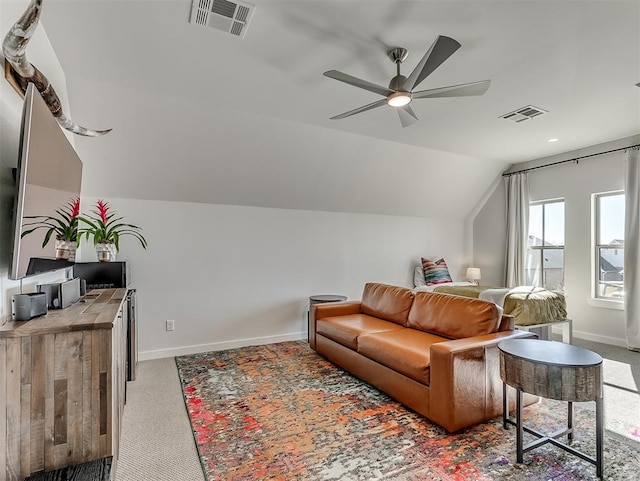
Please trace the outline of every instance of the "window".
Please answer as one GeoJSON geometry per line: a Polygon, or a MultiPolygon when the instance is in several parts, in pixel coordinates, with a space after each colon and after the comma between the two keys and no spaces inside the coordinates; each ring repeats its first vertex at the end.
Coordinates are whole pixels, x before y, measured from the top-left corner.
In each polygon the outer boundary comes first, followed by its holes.
{"type": "Polygon", "coordinates": [[[624,274],[623,270],[624,248],[624,231],[625,197],[623,192],[594,194],[594,238],[595,276],[594,297],[598,298],[623,301],[624,293],[624,274]]]}
{"type": "Polygon", "coordinates": [[[525,271],[527,285],[542,287],[551,290],[564,290],[564,200],[551,200],[531,204],[529,210],[528,246],[525,271]]]}

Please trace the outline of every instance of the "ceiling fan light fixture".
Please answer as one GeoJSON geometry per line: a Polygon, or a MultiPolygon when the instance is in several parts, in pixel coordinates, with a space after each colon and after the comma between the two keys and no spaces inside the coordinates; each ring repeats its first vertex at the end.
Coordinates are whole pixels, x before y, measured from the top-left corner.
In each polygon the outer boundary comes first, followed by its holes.
{"type": "Polygon", "coordinates": [[[391,94],[387,97],[387,105],[394,107],[402,107],[409,104],[412,99],[410,92],[403,91],[399,91],[391,94]]]}
{"type": "Polygon", "coordinates": [[[492,81],[486,80],[419,91],[415,88],[444,62],[462,45],[450,37],[439,35],[435,41],[408,77],[401,74],[401,65],[407,56],[407,50],[399,47],[393,48],[387,52],[389,59],[396,65],[396,75],[392,77],[387,87],[380,85],[334,70],[325,71],[323,75],[336,80],[383,96],[379,100],[332,117],[332,120],[342,119],[387,105],[396,109],[402,126],[407,127],[419,120],[409,104],[415,99],[423,99],[445,97],[456,97],[475,96],[484,94],[492,81]]]}

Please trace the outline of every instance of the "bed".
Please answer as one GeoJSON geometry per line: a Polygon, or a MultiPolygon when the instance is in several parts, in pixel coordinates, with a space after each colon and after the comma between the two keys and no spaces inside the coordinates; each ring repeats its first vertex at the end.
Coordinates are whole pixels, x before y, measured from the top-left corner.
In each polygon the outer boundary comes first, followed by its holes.
{"type": "Polygon", "coordinates": [[[565,296],[561,293],[531,286],[522,286],[514,288],[497,288],[486,286],[481,286],[467,282],[452,282],[442,284],[418,286],[414,289],[421,291],[437,292],[481,299],[493,302],[503,308],[505,314],[514,315],[516,326],[529,326],[546,324],[565,321],[567,317],[565,296]]]}
{"type": "Polygon", "coordinates": [[[469,282],[454,282],[449,273],[445,260],[442,258],[436,261],[422,258],[421,265],[415,267],[414,276],[415,289],[421,291],[436,292],[480,299],[492,302],[502,308],[505,314],[513,315],[515,325],[518,329],[539,331],[542,338],[550,338],[550,327],[555,324],[562,324],[563,330],[563,341],[570,343],[572,335],[572,321],[567,319],[566,302],[564,293],[531,286],[521,286],[513,288],[499,288],[487,286],[482,286],[469,282]]]}
{"type": "Polygon", "coordinates": [[[493,288],[475,285],[467,286],[456,286],[440,285],[435,287],[434,292],[438,292],[477,298],[493,302],[502,307],[505,313],[514,316],[516,325],[529,325],[550,323],[564,320],[567,316],[565,298],[562,293],[547,290],[542,288],[529,286],[520,286],[512,289],[502,288],[493,288]]]}

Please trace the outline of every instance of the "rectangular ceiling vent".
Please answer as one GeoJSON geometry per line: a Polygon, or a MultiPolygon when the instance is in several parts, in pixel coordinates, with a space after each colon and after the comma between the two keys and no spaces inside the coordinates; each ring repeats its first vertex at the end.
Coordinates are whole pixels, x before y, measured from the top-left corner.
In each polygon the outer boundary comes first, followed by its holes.
{"type": "Polygon", "coordinates": [[[249,24],[256,6],[240,2],[234,2],[227,0],[193,0],[190,22],[199,25],[206,26],[229,33],[240,38],[244,38],[249,24]]]}
{"type": "Polygon", "coordinates": [[[549,112],[531,105],[527,106],[506,114],[499,117],[505,119],[506,119],[517,123],[532,119],[541,115],[548,113],[549,112]]]}

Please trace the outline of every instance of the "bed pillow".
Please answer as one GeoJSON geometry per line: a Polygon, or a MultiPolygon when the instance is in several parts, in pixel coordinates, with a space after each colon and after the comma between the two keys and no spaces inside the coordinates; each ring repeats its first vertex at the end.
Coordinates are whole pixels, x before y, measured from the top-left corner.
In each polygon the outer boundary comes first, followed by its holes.
{"type": "Polygon", "coordinates": [[[423,267],[419,266],[416,266],[414,272],[414,286],[416,287],[425,286],[426,284],[423,267]]]}
{"type": "Polygon", "coordinates": [[[447,265],[444,259],[442,258],[436,261],[432,261],[421,257],[425,281],[425,285],[430,285],[448,283],[452,282],[452,279],[449,273],[447,265]]]}

